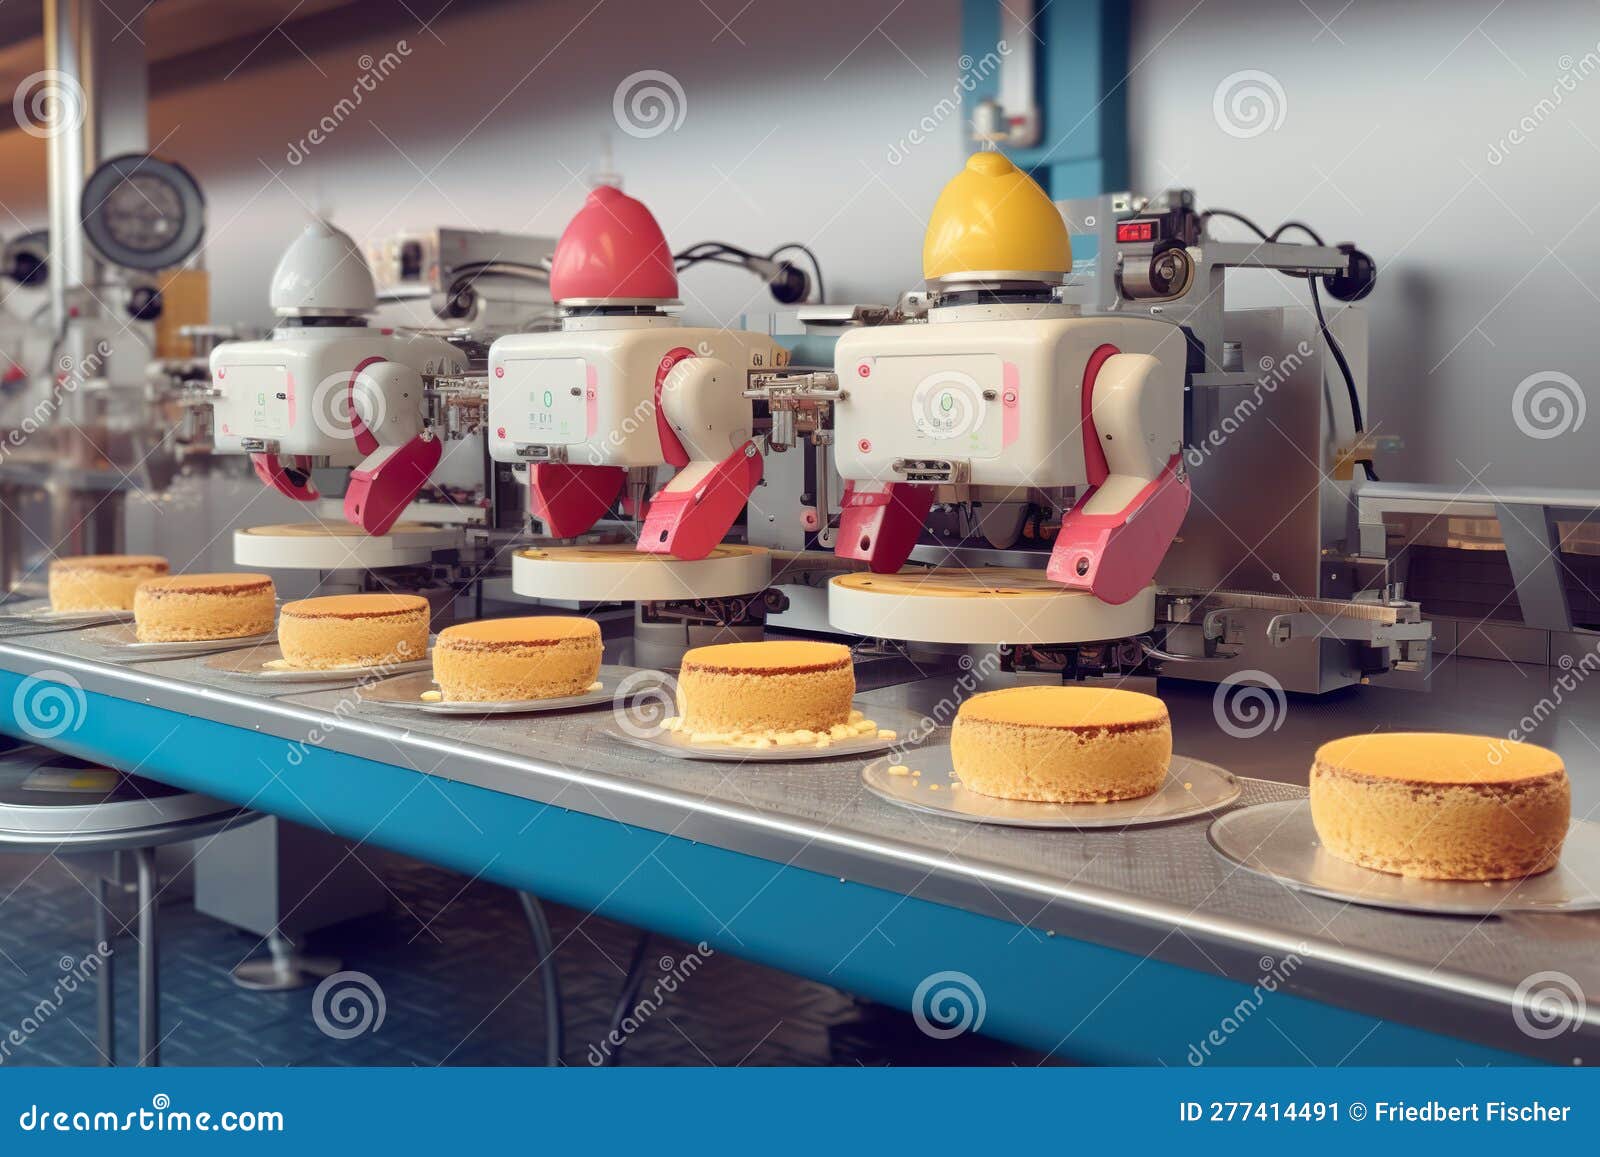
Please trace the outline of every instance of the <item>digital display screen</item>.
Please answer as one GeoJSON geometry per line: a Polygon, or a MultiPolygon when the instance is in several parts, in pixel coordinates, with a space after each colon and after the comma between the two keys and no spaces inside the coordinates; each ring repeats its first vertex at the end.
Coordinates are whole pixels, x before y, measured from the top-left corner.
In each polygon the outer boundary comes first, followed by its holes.
{"type": "Polygon", "coordinates": [[[1130,243],[1149,242],[1156,239],[1156,222],[1148,219],[1120,222],[1117,227],[1116,238],[1119,243],[1130,243]]]}

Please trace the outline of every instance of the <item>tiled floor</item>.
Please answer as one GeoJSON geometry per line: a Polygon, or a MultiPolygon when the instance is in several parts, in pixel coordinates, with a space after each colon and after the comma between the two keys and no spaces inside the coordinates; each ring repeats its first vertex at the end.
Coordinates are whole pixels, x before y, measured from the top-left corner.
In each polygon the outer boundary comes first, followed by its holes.
{"type": "MultiPolygon", "coordinates": [[[[247,992],[230,982],[227,969],[253,950],[256,939],[196,912],[186,901],[164,905],[161,926],[163,1063],[178,1065],[525,1065],[542,1063],[544,1015],[528,930],[514,892],[411,861],[390,858],[383,873],[404,906],[326,931],[310,946],[369,976],[382,998],[382,1024],[342,1040],[320,1029],[310,987],[282,993],[247,992]]],[[[629,1038],[621,1056],[628,1065],[1030,1064],[1034,1055],[975,1037],[936,1042],[920,1034],[907,1014],[860,1004],[836,990],[717,953],[688,966],[689,946],[657,938],[650,949],[646,991],[675,970],[684,977],[629,1038]]],[[[64,996],[58,1011],[36,1015],[62,976],[93,948],[93,898],[59,861],[0,855],[0,1038],[20,1027],[26,1039],[0,1059],[9,1064],[88,1065],[99,1063],[93,983],[64,996]]],[[[637,933],[624,925],[551,906],[566,1012],[567,1064],[590,1064],[603,1037],[637,933]]],[[[125,1060],[135,1052],[135,943],[126,937],[117,943],[119,1041],[125,1060]]],[[[337,1011],[324,1004],[323,1022],[340,1031],[337,1011]]],[[[353,988],[343,1010],[361,1019],[353,988]]]]}

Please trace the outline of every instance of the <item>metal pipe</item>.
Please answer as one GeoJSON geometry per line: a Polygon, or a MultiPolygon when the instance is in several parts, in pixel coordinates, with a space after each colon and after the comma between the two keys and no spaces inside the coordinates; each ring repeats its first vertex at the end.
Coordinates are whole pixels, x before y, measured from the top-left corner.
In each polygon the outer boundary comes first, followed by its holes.
{"type": "Polygon", "coordinates": [[[537,954],[546,1010],[546,1066],[561,1067],[564,1050],[564,1023],[554,938],[541,903],[535,895],[520,891],[519,896],[527,918],[537,954]]]}
{"type": "Polygon", "coordinates": [[[622,1032],[622,1026],[635,1007],[645,975],[646,957],[651,939],[650,931],[641,931],[616,1001],[610,1021],[607,1040],[617,1042],[615,1046],[605,1057],[604,1066],[609,1067],[617,1066],[622,1048],[629,1037],[622,1032]]]}
{"type": "MultiPolygon", "coordinates": [[[[101,960],[97,981],[97,1040],[103,1066],[115,1066],[115,984],[114,980],[115,952],[113,947],[101,960]]],[[[112,935],[110,930],[107,881],[104,876],[97,877],[95,924],[95,953],[101,953],[101,944],[111,948],[112,935]]],[[[113,871],[115,871],[115,853],[113,853],[113,871]]]]}
{"type": "Polygon", "coordinates": [[[155,848],[143,847],[135,850],[138,886],[139,1008],[139,1067],[153,1067],[159,1065],[159,1002],[157,912],[159,900],[156,882],[155,848]]]}
{"type": "Polygon", "coordinates": [[[47,126],[47,191],[50,247],[49,274],[49,300],[53,332],[63,333],[68,319],[68,298],[70,290],[84,281],[84,244],[78,216],[78,201],[84,182],[88,118],[82,114],[93,96],[87,83],[80,50],[82,31],[92,19],[93,3],[82,0],[45,0],[43,21],[46,74],[40,82],[50,88],[44,108],[59,122],[47,126]]]}

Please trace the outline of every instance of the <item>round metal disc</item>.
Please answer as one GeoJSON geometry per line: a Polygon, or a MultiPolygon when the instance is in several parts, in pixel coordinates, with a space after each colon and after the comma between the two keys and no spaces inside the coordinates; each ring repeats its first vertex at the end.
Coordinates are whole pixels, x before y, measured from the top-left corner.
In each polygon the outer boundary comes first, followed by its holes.
{"type": "Polygon", "coordinates": [[[1219,854],[1247,870],[1268,877],[1288,887],[1321,896],[1367,906],[1436,914],[1483,915],[1517,911],[1580,911],[1600,908],[1600,824],[1573,821],[1558,865],[1551,871],[1519,880],[1486,882],[1421,880],[1376,871],[1337,858],[1323,849],[1312,822],[1309,799],[1259,804],[1221,817],[1209,827],[1209,841],[1219,854]]]}
{"type": "Polygon", "coordinates": [[[378,569],[385,567],[422,565],[430,561],[435,551],[456,548],[463,540],[459,529],[428,526],[414,523],[398,523],[383,535],[367,535],[358,527],[348,524],[295,523],[263,526],[238,530],[234,533],[234,564],[271,570],[297,569],[336,570],[345,568],[378,569]]]}
{"type": "Polygon", "coordinates": [[[1164,786],[1152,795],[1136,799],[1095,803],[1057,803],[1001,799],[966,790],[955,776],[952,749],[946,744],[874,761],[863,768],[862,779],[868,790],[891,803],[951,819],[1007,826],[1038,828],[1123,828],[1169,822],[1207,814],[1230,805],[1241,794],[1242,786],[1234,775],[1215,765],[1183,756],[1173,756],[1164,786]],[[894,765],[909,769],[902,775],[889,774],[894,765]]]}
{"type": "Polygon", "coordinates": [[[86,238],[105,261],[123,268],[152,272],[178,266],[198,248],[204,235],[204,197],[197,182],[181,165],[146,154],[124,154],[102,163],[85,183],[80,202],[80,217],[86,238]]]}
{"type": "Polygon", "coordinates": [[[271,665],[283,662],[284,656],[279,644],[271,643],[214,654],[205,661],[204,667],[247,680],[267,682],[312,683],[350,682],[376,675],[385,676],[431,670],[431,659],[427,655],[415,660],[364,667],[360,666],[325,669],[304,669],[271,665]]]}
{"type": "MultiPolygon", "coordinates": [[[[601,666],[598,677],[599,688],[579,695],[546,699],[489,702],[425,701],[421,697],[424,693],[438,690],[431,671],[400,675],[358,688],[358,698],[364,702],[399,710],[408,710],[431,714],[481,716],[546,712],[611,703],[623,688],[623,683],[642,669],[617,666],[601,666]]],[[[645,684],[635,688],[630,684],[628,694],[645,691],[645,684]]],[[[664,676],[661,685],[666,685],[664,676]]]]}
{"type": "Polygon", "coordinates": [[[687,560],[637,551],[631,544],[572,547],[531,548],[516,552],[513,559],[512,589],[522,596],[590,602],[625,601],[658,601],[739,596],[763,591],[771,579],[771,553],[760,547],[727,544],[716,547],[705,559],[687,560]]]}
{"type": "Polygon", "coordinates": [[[838,759],[875,753],[908,743],[915,730],[925,722],[924,717],[907,711],[875,707],[864,703],[856,703],[855,708],[877,723],[880,730],[892,730],[896,738],[879,738],[875,735],[845,740],[832,740],[828,746],[795,745],[754,748],[727,743],[695,744],[682,732],[671,732],[659,727],[620,722],[605,732],[621,742],[659,754],[682,759],[727,762],[790,762],[823,759],[838,759]]]}
{"type": "Polygon", "coordinates": [[[254,817],[229,802],[105,768],[74,757],[29,744],[0,755],[0,845],[70,847],[85,850],[158,844],[195,837],[254,817]]]}
{"type": "Polygon", "coordinates": [[[214,652],[249,648],[275,639],[276,630],[253,636],[169,642],[139,642],[135,624],[130,621],[92,628],[83,632],[82,638],[103,648],[109,661],[130,661],[136,659],[175,658],[197,656],[214,652]]]}
{"type": "Polygon", "coordinates": [[[973,644],[1046,644],[1121,639],[1148,631],[1154,623],[1155,589],[1152,585],[1122,605],[1109,605],[1087,592],[1071,590],[1049,580],[1041,570],[1002,567],[972,569],[942,568],[887,574],[860,572],[835,577],[828,585],[828,615],[831,626],[851,634],[927,642],[973,644]]]}

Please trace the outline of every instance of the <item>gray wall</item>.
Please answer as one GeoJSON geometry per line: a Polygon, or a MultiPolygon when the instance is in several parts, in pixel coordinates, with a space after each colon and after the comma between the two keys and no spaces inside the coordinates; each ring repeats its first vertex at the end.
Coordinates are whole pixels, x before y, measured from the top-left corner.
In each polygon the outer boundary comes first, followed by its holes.
{"type": "MultiPolygon", "coordinates": [[[[152,107],[152,141],[194,169],[209,193],[215,317],[266,321],[266,280],[281,248],[313,210],[327,211],[364,241],[412,224],[446,223],[557,233],[580,202],[587,172],[608,165],[654,207],[676,245],[714,236],[760,247],[803,238],[819,251],[834,299],[883,300],[917,281],[923,219],[966,148],[954,117],[892,165],[888,154],[952,90],[959,51],[959,0],[923,0],[903,6],[824,0],[803,5],[758,0],[725,31],[701,4],[621,0],[544,0],[451,8],[428,32],[395,7],[372,5],[401,19],[329,45],[289,44],[280,35],[194,68],[165,66],[152,107]],[[672,72],[686,95],[681,126],[649,140],[626,135],[613,120],[612,97],[621,78],[652,67],[672,72]],[[379,58],[404,38],[411,54],[298,166],[286,156],[360,79],[364,54],[379,58]]],[[[1570,374],[1585,405],[1600,403],[1591,357],[1600,299],[1588,281],[1600,262],[1600,11],[1576,1],[1521,4],[1356,1],[1324,29],[1303,5],[1247,0],[1140,0],[1135,7],[1129,99],[1136,188],[1191,184],[1205,203],[1241,209],[1266,223],[1303,216],[1331,238],[1359,240],[1383,269],[1373,311],[1373,421],[1405,439],[1406,451],[1383,461],[1386,478],[1599,486],[1600,412],[1557,438],[1530,438],[1512,410],[1518,384],[1543,371],[1570,374]],[[1281,125],[1245,139],[1222,131],[1212,107],[1219,83],[1240,70],[1266,71],[1281,88],[1281,125]]],[[[13,130],[0,140],[0,234],[42,219],[43,143],[13,130]]],[[[684,279],[691,317],[729,321],[769,303],[753,278],[707,267],[684,279]]],[[[1303,287],[1262,274],[1236,279],[1240,298],[1304,301],[1303,287]]]]}
{"type": "MultiPolygon", "coordinates": [[[[1268,228],[1291,217],[1305,219],[1331,240],[1355,240],[1376,257],[1381,277],[1370,304],[1373,336],[1372,410],[1383,431],[1404,436],[1406,451],[1382,461],[1385,478],[1467,484],[1475,474],[1490,482],[1600,488],[1600,295],[1600,9],[1572,0],[1496,5],[1493,0],[1372,2],[1310,4],[1332,27],[1325,29],[1306,5],[1255,0],[1141,0],[1135,5],[1129,98],[1135,186],[1143,190],[1179,183],[1195,187],[1203,203],[1239,209],[1268,228]],[[1268,73],[1279,88],[1259,82],[1273,106],[1272,127],[1245,137],[1223,131],[1213,105],[1222,81],[1244,69],[1268,73]],[[1556,404],[1541,418],[1539,396],[1547,387],[1566,397],[1565,412],[1556,404]],[[1519,384],[1544,372],[1566,374],[1577,384],[1534,381],[1518,395],[1519,384]]],[[[1235,132],[1252,133],[1257,124],[1235,117],[1235,132]]],[[[1269,295],[1279,287],[1255,285],[1249,292],[1269,295]]]]}
{"type": "MultiPolygon", "coordinates": [[[[313,212],[325,212],[364,243],[412,226],[444,224],[558,234],[582,201],[590,171],[609,167],[622,174],[624,189],[651,205],[675,247],[713,237],[764,249],[789,240],[807,240],[821,257],[831,298],[882,298],[919,280],[923,223],[941,185],[962,162],[960,125],[952,118],[897,166],[887,160],[891,147],[952,89],[959,50],[959,0],[922,0],[886,15],[892,5],[823,0],[804,4],[759,0],[726,28],[696,0],[528,0],[452,7],[426,31],[395,2],[362,4],[383,17],[371,31],[331,46],[289,45],[278,35],[209,53],[190,70],[198,81],[157,69],[159,84],[178,86],[151,101],[151,142],[195,171],[208,197],[215,317],[267,320],[267,279],[280,251],[313,212]],[[684,91],[681,125],[647,140],[623,133],[613,115],[613,96],[624,77],[649,68],[670,72],[684,91]],[[400,62],[320,144],[305,147],[308,134],[357,84],[369,66],[393,51],[400,62]]],[[[684,279],[690,314],[727,320],[771,302],[755,278],[708,266],[684,279]]],[[[42,216],[43,150],[15,131],[0,140],[0,197],[21,217],[42,216]]]]}

